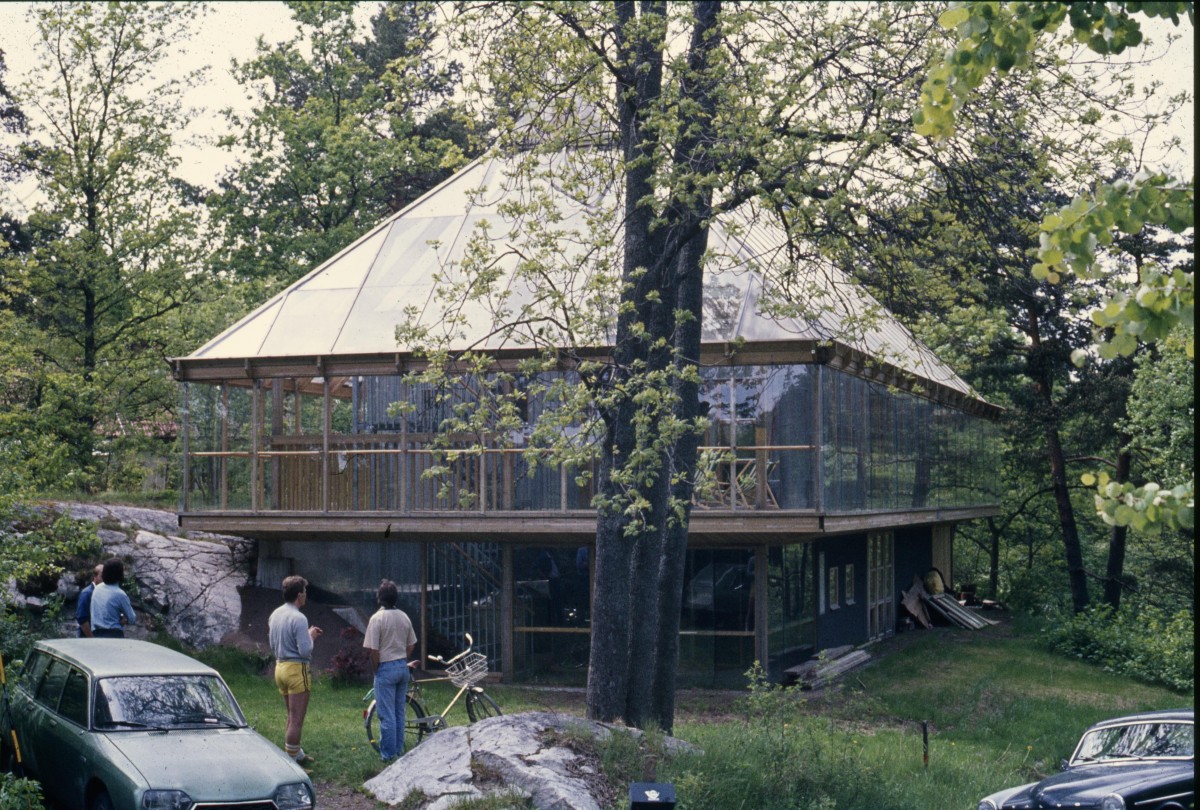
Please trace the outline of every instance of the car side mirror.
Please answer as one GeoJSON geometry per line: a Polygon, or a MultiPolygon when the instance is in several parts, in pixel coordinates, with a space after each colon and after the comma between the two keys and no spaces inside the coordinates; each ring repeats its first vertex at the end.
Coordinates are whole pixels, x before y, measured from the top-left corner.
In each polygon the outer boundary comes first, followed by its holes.
{"type": "Polygon", "coordinates": [[[1060,770],[1066,770],[1069,764],[1067,759],[1061,759],[1059,765],[1060,763],[1060,770]]]}

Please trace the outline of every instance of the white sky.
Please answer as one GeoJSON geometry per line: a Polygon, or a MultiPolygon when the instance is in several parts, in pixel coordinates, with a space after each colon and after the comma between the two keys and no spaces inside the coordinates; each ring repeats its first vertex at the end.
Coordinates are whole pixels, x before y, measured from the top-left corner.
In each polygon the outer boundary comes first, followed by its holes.
{"type": "MultiPolygon", "coordinates": [[[[225,107],[249,109],[243,91],[230,74],[231,59],[246,60],[253,56],[257,37],[261,35],[268,43],[284,41],[296,33],[288,10],[281,2],[214,2],[179,61],[181,71],[208,66],[206,82],[185,98],[186,104],[200,109],[189,128],[177,139],[183,179],[210,187],[229,163],[229,155],[212,142],[222,130],[223,120],[218,111],[225,107]]],[[[1164,21],[1143,21],[1143,29],[1160,44],[1151,50],[1161,54],[1165,31],[1180,31],[1184,36],[1172,46],[1168,59],[1159,60],[1140,72],[1144,80],[1159,79],[1170,94],[1185,90],[1194,94],[1194,32],[1187,21],[1178,29],[1164,21]]],[[[0,50],[4,50],[8,71],[6,82],[10,88],[18,87],[34,65],[35,28],[26,17],[31,3],[4,2],[0,4],[0,50]]],[[[1194,103],[1177,116],[1170,129],[1183,140],[1185,152],[1172,155],[1165,168],[1189,177],[1194,173],[1194,103]]],[[[8,204],[15,204],[20,215],[33,192],[33,185],[26,183],[6,194],[8,204]]],[[[362,15],[364,24],[379,4],[363,3],[362,15]]],[[[1150,158],[1157,163],[1162,157],[1151,153],[1150,158]]]]}

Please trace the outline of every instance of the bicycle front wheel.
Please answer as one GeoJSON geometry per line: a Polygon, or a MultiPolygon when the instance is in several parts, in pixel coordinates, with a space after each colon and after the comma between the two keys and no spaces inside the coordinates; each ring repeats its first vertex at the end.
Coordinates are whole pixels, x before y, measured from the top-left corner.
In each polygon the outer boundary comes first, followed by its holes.
{"type": "Polygon", "coordinates": [[[498,716],[503,713],[493,699],[477,687],[468,691],[466,698],[466,708],[470,722],[475,722],[489,717],[498,716]]]}
{"type": "Polygon", "coordinates": [[[410,750],[420,742],[427,733],[428,726],[422,721],[428,714],[423,704],[410,692],[407,697],[406,702],[405,731],[405,751],[410,750]]]}
{"type": "MultiPolygon", "coordinates": [[[[405,751],[410,750],[420,742],[427,732],[428,726],[420,721],[428,715],[425,707],[410,692],[406,698],[405,717],[405,751]]],[[[379,752],[378,731],[378,720],[375,701],[372,700],[364,717],[364,724],[366,729],[368,741],[375,751],[379,752]]]]}

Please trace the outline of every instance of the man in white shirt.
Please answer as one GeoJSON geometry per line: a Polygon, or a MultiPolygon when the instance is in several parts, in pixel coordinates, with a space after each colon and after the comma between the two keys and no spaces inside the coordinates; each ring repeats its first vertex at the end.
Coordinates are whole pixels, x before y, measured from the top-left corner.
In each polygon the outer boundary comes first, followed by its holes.
{"type": "Polygon", "coordinates": [[[368,651],[374,676],[374,690],[380,725],[379,747],[382,759],[387,762],[403,754],[405,745],[405,704],[411,676],[408,663],[418,641],[409,617],[397,607],[398,590],[394,582],[384,579],[377,590],[378,610],[369,620],[363,645],[368,651]]]}

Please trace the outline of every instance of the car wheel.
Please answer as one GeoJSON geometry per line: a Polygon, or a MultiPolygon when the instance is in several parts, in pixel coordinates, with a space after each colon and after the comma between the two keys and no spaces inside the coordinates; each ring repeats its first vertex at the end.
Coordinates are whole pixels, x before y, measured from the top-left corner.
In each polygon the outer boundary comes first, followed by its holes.
{"type": "Polygon", "coordinates": [[[92,798],[89,806],[89,810],[113,810],[113,804],[111,798],[105,789],[100,789],[92,798]]]}

